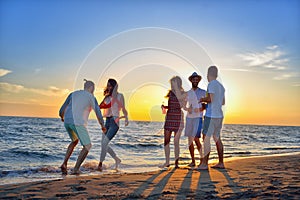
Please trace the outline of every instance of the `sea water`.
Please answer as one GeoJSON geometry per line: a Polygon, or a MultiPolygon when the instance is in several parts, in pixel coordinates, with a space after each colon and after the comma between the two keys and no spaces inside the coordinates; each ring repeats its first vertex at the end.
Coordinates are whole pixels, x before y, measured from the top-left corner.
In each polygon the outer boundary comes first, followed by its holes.
{"type": "MultiPolygon", "coordinates": [[[[4,184],[63,178],[58,167],[62,164],[67,147],[70,143],[70,139],[60,119],[50,118],[4,117],[0,117],[0,184],[4,184]]],[[[104,163],[106,168],[102,173],[95,170],[98,164],[101,150],[101,130],[99,125],[96,120],[90,120],[88,126],[89,132],[93,146],[81,168],[84,175],[108,173],[121,173],[144,172],[158,170],[158,166],[164,163],[163,132],[163,122],[145,122],[131,121],[129,126],[125,127],[122,120],[119,131],[110,144],[118,156],[122,161],[118,171],[114,170],[114,161],[108,154],[104,163]]],[[[232,157],[259,156],[287,153],[300,152],[300,127],[292,126],[271,126],[249,125],[233,125],[225,124],[222,131],[222,138],[224,146],[224,158],[232,157]]],[[[186,165],[191,161],[188,149],[187,139],[182,132],[180,143],[180,165],[186,165]]],[[[77,157],[82,147],[79,143],[69,161],[68,167],[73,168],[75,164],[77,157]]],[[[217,159],[217,153],[213,140],[212,145],[211,159],[217,159]]],[[[171,162],[174,163],[173,139],[171,141],[171,162]]],[[[197,157],[199,156],[196,150],[195,152],[197,157]]]]}

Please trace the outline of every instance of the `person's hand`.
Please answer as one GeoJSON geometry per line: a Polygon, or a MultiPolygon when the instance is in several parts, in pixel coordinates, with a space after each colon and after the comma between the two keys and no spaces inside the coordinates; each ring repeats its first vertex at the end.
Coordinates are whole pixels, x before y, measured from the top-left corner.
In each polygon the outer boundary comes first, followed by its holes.
{"type": "Polygon", "coordinates": [[[125,121],[125,126],[128,126],[129,124],[128,118],[126,118],[125,121]]]}
{"type": "Polygon", "coordinates": [[[163,105],[161,105],[161,109],[164,109],[166,107],[163,105]]]}
{"type": "Polygon", "coordinates": [[[107,130],[105,126],[101,126],[103,127],[101,128],[104,134],[105,133],[106,133],[107,130]]]}
{"type": "Polygon", "coordinates": [[[188,109],[187,107],[187,111],[191,114],[193,110],[192,109],[190,106],[188,109]]]}

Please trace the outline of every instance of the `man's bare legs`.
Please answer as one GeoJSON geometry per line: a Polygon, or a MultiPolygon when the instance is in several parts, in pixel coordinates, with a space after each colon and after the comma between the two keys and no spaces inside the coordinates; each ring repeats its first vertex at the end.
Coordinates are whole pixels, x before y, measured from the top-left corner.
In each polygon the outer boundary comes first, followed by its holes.
{"type": "Polygon", "coordinates": [[[223,155],[224,151],[223,144],[221,140],[221,139],[220,137],[216,143],[217,151],[218,153],[219,163],[211,167],[214,168],[225,168],[223,159],[223,155]]]}
{"type": "Polygon", "coordinates": [[[77,159],[77,161],[74,168],[73,174],[77,175],[81,172],[80,171],[79,169],[83,161],[84,161],[88,154],[91,147],[91,144],[87,145],[83,146],[83,147],[77,159]]]}
{"type": "Polygon", "coordinates": [[[189,150],[192,160],[192,162],[188,165],[191,167],[195,166],[196,164],[194,153],[194,145],[193,141],[195,141],[196,146],[200,156],[200,165],[202,162],[202,157],[201,159],[202,153],[201,144],[199,138],[197,137],[190,137],[188,138],[189,146],[189,150]]]}
{"type": "Polygon", "coordinates": [[[196,165],[194,155],[194,145],[193,140],[194,142],[194,137],[190,136],[191,137],[188,137],[189,150],[191,157],[192,161],[189,165],[190,167],[194,167],[196,165]]]}
{"type": "Polygon", "coordinates": [[[72,154],[74,149],[78,143],[78,139],[76,140],[71,142],[68,147],[66,153],[63,163],[60,168],[61,168],[62,173],[63,175],[67,175],[67,163],[69,159],[72,154]]]}
{"type": "Polygon", "coordinates": [[[200,140],[198,137],[195,137],[194,140],[196,144],[198,152],[199,152],[200,160],[200,164],[199,165],[203,164],[202,163],[203,158],[202,157],[202,150],[200,140]]]}
{"type": "Polygon", "coordinates": [[[210,151],[210,137],[206,137],[206,135],[203,135],[203,139],[204,143],[203,141],[204,145],[203,144],[204,152],[204,156],[202,160],[202,162],[199,166],[199,169],[202,170],[207,170],[208,168],[208,163],[210,151]]]}

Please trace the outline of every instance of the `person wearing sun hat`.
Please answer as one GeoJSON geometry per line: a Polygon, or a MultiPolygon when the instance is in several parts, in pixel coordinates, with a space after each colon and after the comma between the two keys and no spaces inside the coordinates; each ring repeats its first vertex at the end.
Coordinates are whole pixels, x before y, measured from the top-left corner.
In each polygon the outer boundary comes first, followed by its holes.
{"type": "Polygon", "coordinates": [[[192,161],[188,166],[192,167],[196,166],[196,163],[194,153],[194,141],[196,145],[200,156],[200,163],[201,165],[201,160],[202,150],[200,141],[201,135],[202,126],[203,118],[202,120],[204,108],[201,103],[200,105],[199,102],[200,98],[205,97],[206,93],[206,91],[198,87],[199,82],[201,81],[202,77],[195,72],[188,78],[191,83],[192,83],[192,87],[187,93],[187,102],[185,108],[187,112],[186,118],[185,135],[188,139],[188,143],[190,155],[191,155],[192,161]]]}

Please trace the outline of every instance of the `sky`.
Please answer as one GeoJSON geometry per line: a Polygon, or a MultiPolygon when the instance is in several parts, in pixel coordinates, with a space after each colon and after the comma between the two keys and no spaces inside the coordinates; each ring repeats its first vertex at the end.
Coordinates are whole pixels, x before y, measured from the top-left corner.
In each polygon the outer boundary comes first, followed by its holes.
{"type": "Polygon", "coordinates": [[[100,102],[103,98],[102,92],[108,78],[113,77],[119,81],[119,89],[125,96],[125,100],[131,120],[150,120],[155,121],[164,119],[159,106],[168,102],[165,96],[170,86],[168,81],[176,74],[183,79],[183,85],[186,92],[191,86],[187,78],[195,71],[202,75],[201,88],[206,89],[207,85],[206,75],[209,65],[216,65],[219,69],[219,78],[226,90],[225,123],[236,124],[287,125],[300,125],[300,43],[300,0],[266,0],[258,1],[250,0],[198,1],[142,0],[112,1],[46,0],[42,1],[34,0],[0,0],[0,116],[58,117],[58,111],[68,94],[74,90],[82,89],[83,77],[92,80],[98,85],[95,95],[100,102]]]}

